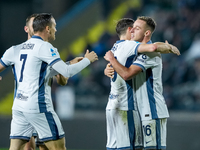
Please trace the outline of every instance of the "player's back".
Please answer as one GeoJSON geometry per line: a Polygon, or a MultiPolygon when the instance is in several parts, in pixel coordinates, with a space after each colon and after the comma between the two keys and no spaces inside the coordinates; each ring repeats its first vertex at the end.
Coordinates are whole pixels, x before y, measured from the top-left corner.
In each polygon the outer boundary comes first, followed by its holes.
{"type": "MultiPolygon", "coordinates": [[[[133,100],[133,96],[132,81],[125,81],[120,75],[115,72],[114,75],[114,76],[111,80],[111,89],[109,97],[109,101],[107,107],[107,109],[115,109],[117,108],[123,110],[131,110],[135,109],[134,107],[133,100]]],[[[126,41],[122,40],[116,42],[111,50],[113,52],[114,56],[118,61],[121,64],[127,67],[129,67],[132,63],[135,58],[136,58],[137,54],[137,48],[139,44],[134,41],[126,41]]]]}
{"type": "Polygon", "coordinates": [[[21,45],[21,48],[18,55],[15,56],[13,70],[15,70],[15,80],[17,81],[17,85],[13,107],[13,109],[28,112],[34,113],[39,112],[44,112],[53,110],[53,108],[51,98],[51,89],[49,85],[48,85],[50,69],[48,66],[50,63],[59,58],[59,56],[53,48],[48,42],[46,42],[39,38],[31,38],[31,39],[25,42],[21,45]]]}

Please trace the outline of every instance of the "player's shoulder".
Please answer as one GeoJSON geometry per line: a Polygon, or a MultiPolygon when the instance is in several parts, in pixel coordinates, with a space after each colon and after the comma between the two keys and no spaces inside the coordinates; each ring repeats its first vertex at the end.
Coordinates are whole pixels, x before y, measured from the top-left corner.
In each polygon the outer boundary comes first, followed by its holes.
{"type": "Polygon", "coordinates": [[[53,48],[54,48],[52,44],[46,41],[44,41],[40,44],[42,44],[42,47],[53,48]]]}
{"type": "Polygon", "coordinates": [[[132,49],[133,48],[137,46],[138,45],[140,45],[140,43],[135,41],[127,40],[124,42],[124,47],[132,49]]]}
{"type": "Polygon", "coordinates": [[[11,51],[9,52],[14,51],[21,49],[21,48],[23,45],[23,43],[15,45],[14,45],[8,48],[6,51],[11,51]]]}

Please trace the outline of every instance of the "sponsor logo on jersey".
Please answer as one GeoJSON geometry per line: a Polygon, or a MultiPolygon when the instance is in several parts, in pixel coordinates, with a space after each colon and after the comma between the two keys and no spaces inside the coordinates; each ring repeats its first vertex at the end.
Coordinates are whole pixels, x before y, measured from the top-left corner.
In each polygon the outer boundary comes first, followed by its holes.
{"type": "Polygon", "coordinates": [[[55,50],[53,50],[52,48],[50,49],[51,53],[52,56],[56,56],[56,54],[55,50]]]}
{"type": "Polygon", "coordinates": [[[19,93],[18,92],[16,98],[20,100],[27,101],[28,97],[29,96],[24,96],[23,94],[19,93]]]}
{"type": "Polygon", "coordinates": [[[144,53],[142,56],[143,59],[147,59],[147,57],[144,53]]]}
{"type": "Polygon", "coordinates": [[[115,99],[120,95],[109,94],[109,99],[115,99]]]}
{"type": "Polygon", "coordinates": [[[148,141],[147,140],[146,144],[150,143],[151,141],[152,140],[148,141]]]}
{"type": "Polygon", "coordinates": [[[136,59],[142,62],[146,62],[145,61],[147,58],[148,57],[144,54],[142,55],[136,59]]]}

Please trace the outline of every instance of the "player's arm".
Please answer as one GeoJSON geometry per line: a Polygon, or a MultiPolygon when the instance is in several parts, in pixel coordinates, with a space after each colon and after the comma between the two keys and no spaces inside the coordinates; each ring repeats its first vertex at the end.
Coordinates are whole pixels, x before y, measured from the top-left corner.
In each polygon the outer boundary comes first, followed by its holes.
{"type": "Polygon", "coordinates": [[[132,65],[128,68],[120,64],[117,60],[116,58],[115,60],[113,53],[110,51],[108,51],[104,57],[107,61],[109,61],[116,72],[125,80],[129,80],[133,77],[135,76],[143,70],[138,66],[134,65],[132,65]]]}
{"type": "Polygon", "coordinates": [[[90,54],[88,49],[87,51],[84,58],[79,62],[71,65],[65,65],[67,64],[62,61],[59,61],[53,64],[52,67],[53,69],[65,77],[70,77],[76,74],[85,68],[91,63],[99,59],[98,58],[98,57],[96,53],[92,51],[91,53],[90,51],[90,54]]]}
{"type": "Polygon", "coordinates": [[[140,53],[149,52],[153,52],[168,53],[173,53],[177,55],[180,55],[180,51],[177,49],[178,48],[170,44],[166,41],[166,43],[161,42],[157,42],[152,44],[140,44],[138,47],[138,52],[140,53]]]}
{"type": "Polygon", "coordinates": [[[104,74],[109,77],[112,78],[113,78],[114,72],[114,70],[110,63],[109,62],[104,70],[104,74]]]}
{"type": "Polygon", "coordinates": [[[2,72],[5,68],[0,62],[0,72],[2,72]]]}
{"type": "MultiPolygon", "coordinates": [[[[59,74],[54,76],[56,77],[56,79],[58,84],[63,86],[67,84],[69,78],[67,77],[62,76],[64,75],[59,74]]],[[[82,60],[84,58],[82,57],[77,57],[75,58],[70,61],[69,60],[69,65],[74,64],[82,60]]]]}
{"type": "Polygon", "coordinates": [[[55,76],[58,84],[63,86],[67,84],[69,78],[65,77],[60,74],[59,74],[55,76]]]}
{"type": "MultiPolygon", "coordinates": [[[[0,62],[0,72],[1,72],[7,67],[4,67],[0,62]]],[[[2,80],[2,77],[0,75],[0,80],[2,80]]]]}

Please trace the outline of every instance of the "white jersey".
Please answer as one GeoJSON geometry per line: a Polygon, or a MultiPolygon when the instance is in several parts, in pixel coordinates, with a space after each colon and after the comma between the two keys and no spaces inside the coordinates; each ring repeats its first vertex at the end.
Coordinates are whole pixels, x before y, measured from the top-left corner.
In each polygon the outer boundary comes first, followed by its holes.
{"type": "Polygon", "coordinates": [[[159,118],[168,118],[169,116],[167,106],[165,102],[165,100],[162,94],[163,93],[162,82],[162,61],[161,54],[155,52],[151,53],[145,54],[140,54],[134,62],[133,65],[136,65],[140,67],[144,71],[135,76],[134,80],[135,84],[134,88],[136,91],[136,95],[137,103],[140,114],[142,120],[147,120],[159,118]]]}
{"type": "MultiPolygon", "coordinates": [[[[106,109],[110,109],[129,110],[136,110],[136,105],[134,100],[133,85],[132,80],[126,81],[119,75],[118,75],[115,71],[114,76],[111,80],[111,89],[108,102],[106,109]]],[[[114,56],[118,61],[121,64],[127,67],[129,67],[137,57],[137,49],[140,44],[134,41],[130,41],[126,40],[127,41],[122,40],[121,41],[117,41],[114,45],[111,50],[113,52],[114,56]]]]}
{"type": "Polygon", "coordinates": [[[49,111],[53,111],[53,106],[51,98],[51,88],[49,79],[53,76],[51,73],[51,66],[56,62],[61,60],[56,48],[54,48],[50,43],[43,41],[40,37],[34,36],[31,39],[17,46],[13,46],[6,51],[1,59],[1,63],[6,67],[12,65],[15,79],[16,86],[15,90],[13,106],[12,109],[26,112],[31,113],[40,113],[49,111]]]}

